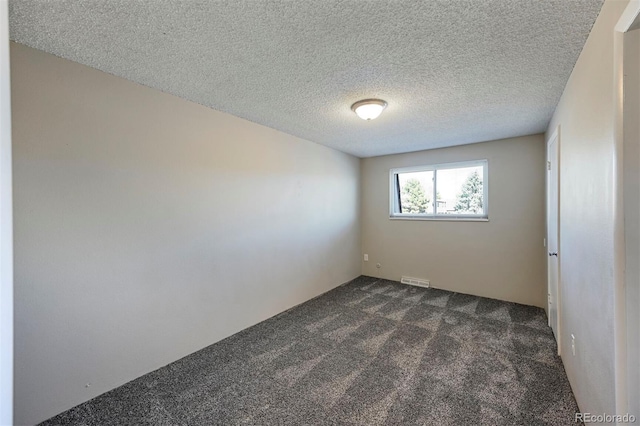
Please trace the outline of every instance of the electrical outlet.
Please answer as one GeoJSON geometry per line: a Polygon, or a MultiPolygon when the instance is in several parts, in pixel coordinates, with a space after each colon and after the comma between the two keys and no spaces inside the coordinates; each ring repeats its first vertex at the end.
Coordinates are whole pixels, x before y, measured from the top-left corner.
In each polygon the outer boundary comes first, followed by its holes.
{"type": "Polygon", "coordinates": [[[368,261],[369,259],[368,254],[364,254],[364,261],[368,261]]]}
{"type": "Polygon", "coordinates": [[[571,336],[571,345],[572,355],[575,356],[576,354],[575,337],[572,333],[571,336]]]}
{"type": "Polygon", "coordinates": [[[376,263],[376,268],[380,269],[381,268],[381,264],[380,263],[376,263]]]}

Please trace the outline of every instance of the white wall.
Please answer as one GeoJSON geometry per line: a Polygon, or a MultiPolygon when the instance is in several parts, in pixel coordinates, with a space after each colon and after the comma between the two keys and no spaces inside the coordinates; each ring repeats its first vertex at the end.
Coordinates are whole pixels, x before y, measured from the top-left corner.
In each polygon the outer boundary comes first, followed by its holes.
{"type": "Polygon", "coordinates": [[[640,418],[640,28],[625,34],[624,47],[624,65],[625,69],[624,86],[624,109],[625,113],[624,126],[623,166],[624,172],[624,199],[626,266],[626,296],[627,334],[628,350],[627,357],[629,364],[627,376],[628,392],[628,409],[640,418]]]}
{"type": "Polygon", "coordinates": [[[398,280],[404,275],[428,279],[433,287],[542,307],[546,302],[546,258],[543,240],[545,233],[544,187],[545,183],[545,145],[543,135],[530,136],[412,153],[362,159],[362,250],[369,255],[369,261],[362,263],[362,274],[398,280]],[[489,222],[389,220],[389,170],[393,168],[473,160],[489,159],[489,222]],[[376,269],[376,263],[380,263],[382,268],[376,269]]]}
{"type": "Polygon", "coordinates": [[[16,331],[15,419],[20,424],[36,423],[344,283],[360,274],[359,159],[20,45],[11,44],[14,140],[16,331]]]}
{"type": "Polygon", "coordinates": [[[13,384],[13,262],[12,251],[13,247],[12,230],[12,185],[11,152],[11,110],[10,87],[8,4],[7,0],[0,0],[0,425],[7,425],[12,424],[13,384]]]}
{"type": "Polygon", "coordinates": [[[583,412],[600,413],[615,413],[614,286],[614,191],[615,187],[614,164],[614,112],[613,37],[614,27],[628,2],[624,0],[606,0],[569,80],[548,128],[548,136],[561,124],[560,244],[562,349],[564,365],[580,408],[583,412]],[[571,333],[576,337],[576,356],[571,355],[571,333]]]}

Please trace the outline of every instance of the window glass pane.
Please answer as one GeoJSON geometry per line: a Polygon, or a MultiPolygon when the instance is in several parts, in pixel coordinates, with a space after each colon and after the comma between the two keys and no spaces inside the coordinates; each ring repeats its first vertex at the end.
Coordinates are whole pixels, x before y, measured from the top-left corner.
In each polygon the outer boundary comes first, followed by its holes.
{"type": "Polygon", "coordinates": [[[421,172],[399,173],[398,176],[400,191],[400,202],[401,210],[397,213],[410,214],[433,214],[433,171],[425,171],[421,172]]]}
{"type": "Polygon", "coordinates": [[[437,214],[476,214],[480,215],[484,214],[483,197],[483,166],[470,167],[450,169],[442,169],[437,171],[437,214]]]}

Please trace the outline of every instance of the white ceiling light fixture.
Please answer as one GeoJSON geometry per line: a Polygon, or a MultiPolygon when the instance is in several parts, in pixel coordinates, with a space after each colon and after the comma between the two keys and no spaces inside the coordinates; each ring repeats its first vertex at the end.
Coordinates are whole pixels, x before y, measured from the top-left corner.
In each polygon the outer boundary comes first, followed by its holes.
{"type": "Polygon", "coordinates": [[[387,106],[387,102],[379,99],[367,99],[356,102],[350,107],[361,119],[366,120],[372,120],[377,118],[387,106]]]}

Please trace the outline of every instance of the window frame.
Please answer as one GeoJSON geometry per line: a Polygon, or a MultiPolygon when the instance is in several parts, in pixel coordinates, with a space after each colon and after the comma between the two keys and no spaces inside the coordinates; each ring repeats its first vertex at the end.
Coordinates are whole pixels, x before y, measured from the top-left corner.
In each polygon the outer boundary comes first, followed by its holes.
{"type": "Polygon", "coordinates": [[[479,159],[460,162],[442,163],[426,165],[395,168],[390,169],[389,174],[389,218],[392,220],[413,220],[458,221],[489,221],[488,178],[488,159],[479,159]],[[483,204],[484,214],[437,214],[437,170],[443,170],[479,166],[483,167],[483,204]],[[418,172],[428,172],[433,171],[433,177],[434,181],[432,198],[433,200],[433,213],[416,214],[414,213],[396,213],[400,206],[399,198],[400,194],[398,174],[418,172]]]}

